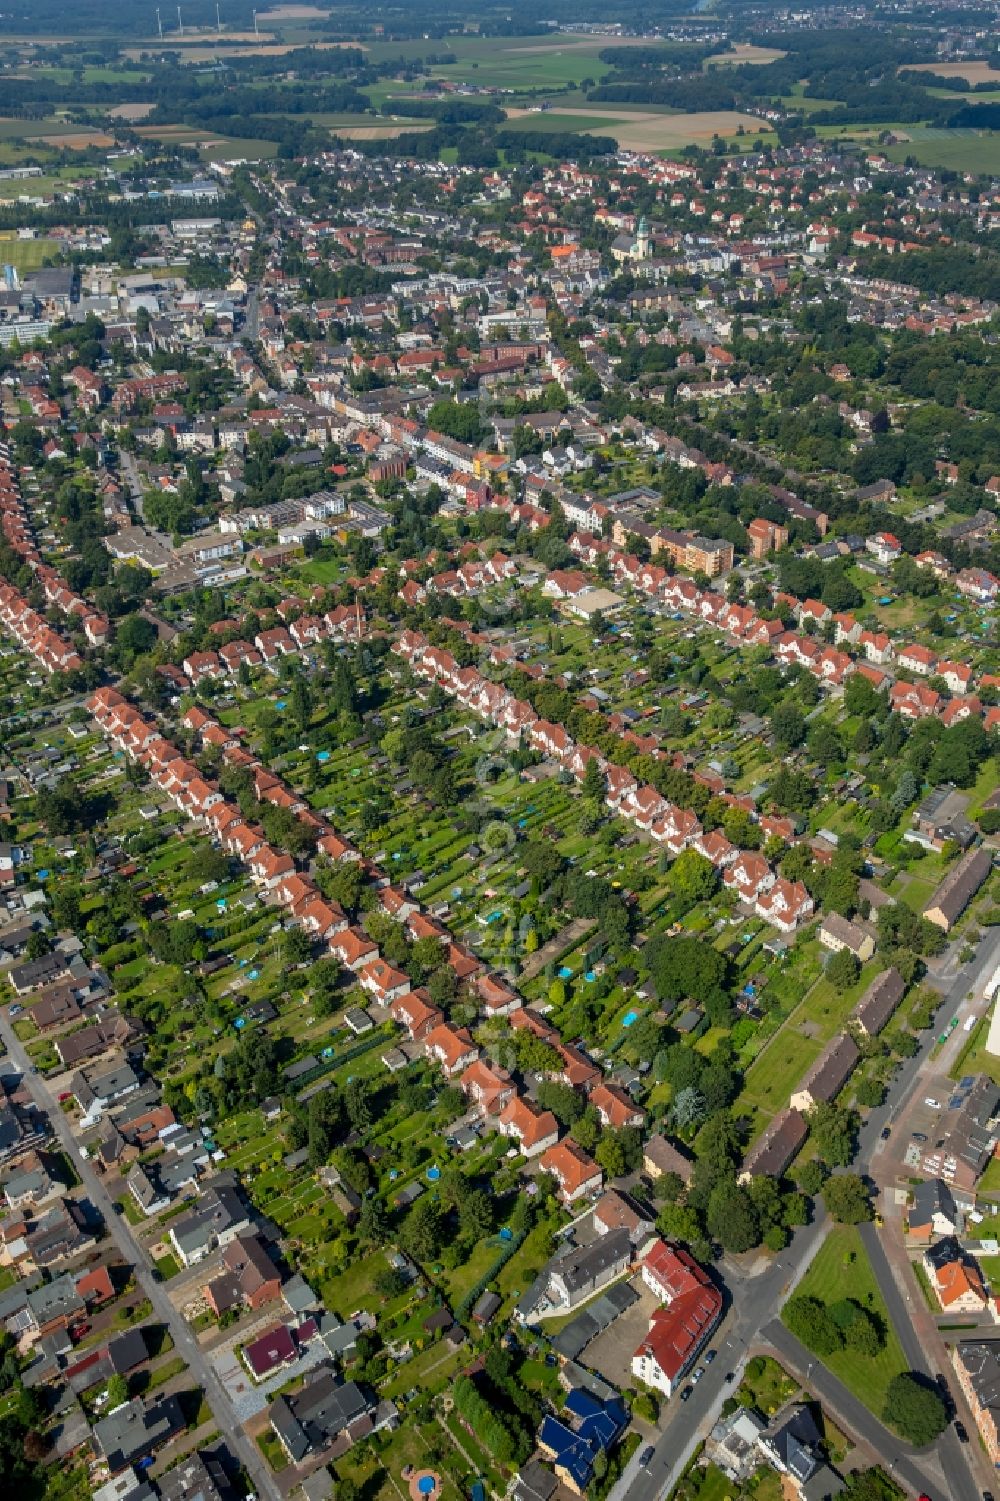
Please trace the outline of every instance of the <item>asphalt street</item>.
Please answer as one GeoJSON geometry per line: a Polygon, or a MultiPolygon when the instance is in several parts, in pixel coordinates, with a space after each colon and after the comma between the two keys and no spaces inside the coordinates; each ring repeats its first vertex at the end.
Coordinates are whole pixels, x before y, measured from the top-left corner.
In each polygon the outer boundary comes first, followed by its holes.
{"type": "Polygon", "coordinates": [[[231,1404],[211,1363],[206,1358],[182,1316],[175,1309],[162,1284],[154,1280],[152,1264],[146,1249],[132,1236],[127,1221],[116,1212],[111,1196],[89,1160],[82,1159],[65,1115],[40,1075],[31,1072],[31,1062],[6,1016],[0,1017],[0,1033],[8,1054],[23,1075],[25,1083],[40,1110],[46,1112],[55,1133],[81,1179],[91,1203],[103,1217],[109,1233],[126,1263],[134,1268],[136,1282],[150,1302],[157,1318],[167,1326],[177,1349],[212,1407],[216,1425],[231,1451],[253,1481],[258,1496],[270,1501],[281,1501],[281,1496],[257,1448],[234,1419],[231,1404]]]}
{"type": "MultiPolygon", "coordinates": [[[[676,1396],[662,1405],[662,1423],[649,1464],[640,1466],[641,1445],[610,1494],[609,1501],[660,1501],[678,1481],[697,1443],[705,1437],[719,1416],[725,1398],[737,1384],[750,1349],[780,1336],[783,1350],[801,1349],[775,1317],[807,1269],[827,1232],[828,1222],[820,1205],[818,1218],[799,1231],[775,1263],[759,1275],[743,1275],[730,1264],[724,1270],[730,1309],[713,1345],[719,1353],[684,1404],[676,1396]],[[736,1379],[725,1382],[730,1371],[736,1379]]],[[[810,1383],[822,1400],[821,1380],[844,1397],[844,1419],[887,1465],[898,1455],[894,1476],[916,1494],[925,1489],[934,1501],[981,1501],[982,1491],[973,1472],[972,1445],[962,1446],[950,1428],[929,1458],[913,1454],[807,1352],[803,1352],[806,1364],[812,1364],[810,1383]],[[943,1476],[947,1476],[947,1490],[941,1490],[943,1476]],[[941,1468],[933,1461],[939,1452],[941,1468]]],[[[882,1132],[898,1118],[928,1068],[938,1032],[932,1028],[922,1035],[919,1051],[898,1070],[881,1106],[870,1111],[860,1131],[853,1171],[870,1176],[873,1160],[882,1147],[882,1132]]],[[[930,978],[947,997],[940,1015],[949,1021],[972,990],[977,994],[1000,960],[1000,931],[992,930],[982,939],[970,964],[960,967],[953,949],[933,965],[930,978]]],[[[913,1369],[926,1372],[927,1364],[874,1226],[869,1226],[865,1238],[875,1244],[872,1267],[913,1369]]]]}

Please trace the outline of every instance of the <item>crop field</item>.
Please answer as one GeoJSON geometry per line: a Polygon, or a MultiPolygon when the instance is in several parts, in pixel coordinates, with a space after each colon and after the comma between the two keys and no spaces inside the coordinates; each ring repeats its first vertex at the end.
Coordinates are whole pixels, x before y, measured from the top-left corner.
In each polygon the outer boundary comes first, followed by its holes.
{"type": "Polygon", "coordinates": [[[266,139],[229,137],[207,132],[202,128],[180,125],[167,125],[155,127],[137,127],[137,134],[166,145],[189,145],[197,147],[203,161],[209,162],[241,157],[253,159],[273,159],[277,153],[277,142],[266,139]]]}
{"type": "MultiPolygon", "coordinates": [[[[208,36],[190,41],[171,35],[169,47],[180,50],[184,63],[216,62],[227,57],[264,56],[283,56],[303,45],[303,40],[281,42],[266,40],[263,32],[259,43],[253,44],[253,32],[246,34],[224,34],[214,41],[208,36]]],[[[122,48],[122,57],[135,63],[149,57],[151,49],[159,46],[152,41],[145,45],[122,48]]],[[[331,50],[347,46],[358,47],[363,44],[314,40],[309,39],[307,44],[319,50],[331,50]]]]}
{"type": "Polygon", "coordinates": [[[106,149],[115,145],[114,137],[103,131],[74,128],[69,130],[56,133],[33,134],[25,136],[26,142],[44,145],[58,145],[59,149],[71,150],[106,149]]]}
{"type": "Polygon", "coordinates": [[[513,91],[561,89],[578,85],[585,79],[601,80],[611,69],[599,60],[599,52],[609,46],[630,45],[630,39],[560,34],[548,38],[528,37],[489,38],[472,36],[374,44],[370,49],[373,59],[402,56],[416,58],[446,50],[456,57],[456,63],[432,66],[432,75],[452,81],[513,91]]]}
{"type": "Polygon", "coordinates": [[[707,145],[716,134],[730,140],[741,130],[753,139],[771,135],[767,122],[737,111],[713,111],[694,113],[674,113],[646,109],[596,105],[592,109],[572,108],[544,114],[510,111],[510,128],[558,132],[568,130],[589,134],[608,134],[613,136],[622,148],[636,151],[665,152],[677,150],[686,145],[707,145]]]}
{"type": "Polygon", "coordinates": [[[997,83],[1000,87],[1000,71],[996,70],[985,60],[970,61],[938,62],[906,65],[905,72],[927,72],[941,77],[958,78],[973,86],[983,83],[997,83]]]}
{"type": "Polygon", "coordinates": [[[714,67],[747,64],[765,65],[785,57],[786,53],[780,49],[748,43],[736,43],[725,52],[713,55],[706,59],[704,65],[706,70],[714,67]]]}
{"type": "Polygon", "coordinates": [[[144,119],[154,110],[155,104],[151,102],[134,102],[120,104],[109,110],[109,116],[114,119],[120,119],[128,121],[135,121],[144,119]]]}
{"type": "MultiPolygon", "coordinates": [[[[29,130],[33,139],[44,139],[56,145],[56,138],[78,134],[79,126],[57,116],[43,117],[28,120],[24,118],[4,116],[0,115],[0,140],[24,139],[29,130]]],[[[61,140],[57,143],[63,145],[61,140]]]]}
{"type": "Polygon", "coordinates": [[[909,140],[886,148],[886,154],[892,160],[902,162],[908,157],[914,158],[922,165],[954,170],[995,175],[1000,171],[1000,132],[992,131],[963,130],[913,126],[908,128],[909,140]]]}

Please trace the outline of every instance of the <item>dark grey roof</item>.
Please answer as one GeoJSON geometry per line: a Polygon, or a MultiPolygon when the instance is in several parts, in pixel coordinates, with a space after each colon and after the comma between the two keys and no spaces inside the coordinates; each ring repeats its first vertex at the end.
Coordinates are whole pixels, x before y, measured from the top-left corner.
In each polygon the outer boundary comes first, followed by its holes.
{"type": "Polygon", "coordinates": [[[874,978],[859,1001],[854,1013],[854,1019],[870,1037],[878,1035],[888,1022],[905,993],[906,986],[902,977],[893,966],[874,978]]]}
{"type": "Polygon", "coordinates": [[[512,1501],[549,1501],[557,1486],[557,1481],[553,1472],[547,1468],[537,1459],[531,1459],[521,1468],[516,1479],[512,1493],[512,1501]]]}
{"type": "Polygon", "coordinates": [[[566,1359],[574,1360],[589,1343],[638,1300],[638,1294],[625,1280],[605,1290],[602,1295],[592,1301],[568,1324],[553,1338],[552,1343],[555,1350],[566,1359]]]}
{"type": "Polygon", "coordinates": [[[822,1438],[810,1408],[804,1404],[798,1404],[782,1415],[762,1434],[762,1441],[776,1452],[794,1479],[801,1485],[813,1475],[821,1462],[820,1447],[822,1438]]]}
{"type": "Polygon", "coordinates": [[[987,878],[992,868],[992,857],[989,851],[981,847],[969,851],[948,873],[941,882],[925,909],[925,915],[938,910],[950,926],[954,923],[987,878]]]}
{"type": "Polygon", "coordinates": [[[139,1398],[123,1405],[98,1422],[93,1430],[95,1444],[106,1459],[113,1474],[155,1450],[186,1425],[177,1398],[168,1394],[148,1406],[139,1398]]]}
{"type": "Polygon", "coordinates": [[[834,1038],[806,1074],[795,1093],[807,1090],[813,1102],[830,1102],[837,1096],[859,1060],[860,1053],[852,1037],[845,1033],[834,1038]]]}
{"type": "Polygon", "coordinates": [[[550,1267],[551,1272],[561,1277],[570,1294],[592,1284],[596,1278],[619,1262],[631,1260],[631,1240],[628,1230],[618,1229],[601,1236],[581,1247],[573,1247],[567,1256],[561,1258],[550,1267]]]}
{"type": "Polygon", "coordinates": [[[754,1176],[780,1177],[801,1147],[808,1133],[808,1125],[804,1117],[797,1109],[787,1108],[774,1116],[758,1139],[746,1154],[742,1170],[754,1176]]]}
{"type": "Polygon", "coordinates": [[[332,1368],[325,1367],[297,1393],[287,1397],[279,1396],[269,1410],[270,1421],[296,1462],[314,1449],[324,1448],[357,1421],[371,1411],[371,1403],[356,1382],[338,1383],[332,1368]]]}
{"type": "Polygon", "coordinates": [[[940,1179],[933,1179],[917,1183],[913,1189],[913,1205],[907,1214],[911,1225],[920,1225],[930,1223],[935,1214],[942,1214],[954,1225],[958,1223],[958,1209],[949,1187],[940,1179]]]}
{"type": "Polygon", "coordinates": [[[1000,1424],[1000,1339],[970,1339],[959,1342],[956,1353],[956,1361],[965,1372],[980,1407],[990,1412],[995,1424],[1000,1424]]]}
{"type": "Polygon", "coordinates": [[[204,1456],[195,1450],[157,1479],[161,1501],[227,1501],[233,1493],[221,1463],[213,1455],[204,1456]]]}

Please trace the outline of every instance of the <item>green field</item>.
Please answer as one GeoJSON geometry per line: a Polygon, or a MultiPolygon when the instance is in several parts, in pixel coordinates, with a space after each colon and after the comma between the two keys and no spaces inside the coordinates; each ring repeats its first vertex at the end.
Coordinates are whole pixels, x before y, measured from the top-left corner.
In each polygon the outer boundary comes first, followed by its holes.
{"type": "Polygon", "coordinates": [[[580,36],[572,34],[495,38],[470,36],[424,39],[402,42],[377,43],[368,48],[373,61],[397,57],[416,58],[450,52],[456,57],[456,63],[432,66],[432,75],[455,82],[515,91],[553,88],[560,89],[578,85],[585,79],[598,81],[611,70],[599,60],[599,52],[611,44],[622,45],[622,39],[603,36],[580,36]]]}
{"type": "Polygon", "coordinates": [[[0,115],[0,140],[17,140],[25,137],[70,135],[79,134],[83,127],[58,116],[48,116],[33,118],[25,118],[5,116],[0,115]]]}
{"type": "Polygon", "coordinates": [[[912,139],[884,149],[892,161],[903,162],[909,157],[916,159],[921,165],[991,175],[1000,174],[1000,132],[991,131],[956,130],[927,127],[908,127],[905,133],[912,139]]]}
{"type": "Polygon", "coordinates": [[[802,1077],[822,1051],[821,1041],[788,1031],[782,1034],[781,1042],[772,1042],[760,1059],[748,1070],[741,1102],[755,1106],[768,1115],[773,1114],[787,1105],[789,1097],[802,1077]]]}
{"type": "Polygon", "coordinates": [[[858,1231],[855,1227],[839,1226],[832,1229],[797,1290],[799,1295],[816,1297],[827,1304],[846,1298],[852,1299],[882,1321],[887,1334],[885,1346],[875,1358],[866,1358],[848,1350],[842,1350],[822,1361],[876,1416],[881,1417],[888,1385],[894,1377],[908,1369],[901,1345],[878,1288],[858,1231]]]}
{"type": "Polygon", "coordinates": [[[45,257],[58,253],[58,247],[55,241],[44,238],[32,240],[20,240],[0,235],[0,264],[11,264],[21,273],[34,270],[42,265],[45,257]]]}

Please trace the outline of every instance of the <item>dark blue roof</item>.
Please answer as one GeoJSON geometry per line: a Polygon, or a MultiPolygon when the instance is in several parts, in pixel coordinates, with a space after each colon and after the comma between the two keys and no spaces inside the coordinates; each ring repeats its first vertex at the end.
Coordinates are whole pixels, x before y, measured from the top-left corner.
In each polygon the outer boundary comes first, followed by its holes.
{"type": "Polygon", "coordinates": [[[554,1462],[568,1472],[581,1490],[589,1483],[597,1455],[611,1448],[628,1425],[628,1414],[623,1402],[615,1398],[603,1403],[582,1388],[575,1388],[568,1395],[565,1406],[566,1412],[579,1420],[575,1430],[559,1419],[547,1414],[543,1420],[539,1435],[539,1443],[554,1455],[554,1462]]]}

